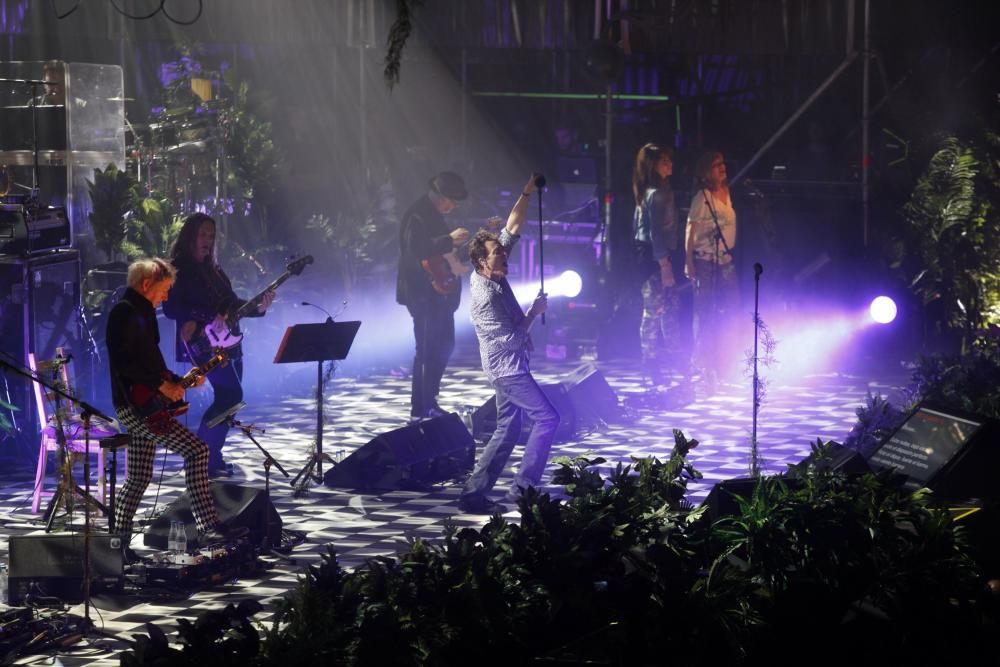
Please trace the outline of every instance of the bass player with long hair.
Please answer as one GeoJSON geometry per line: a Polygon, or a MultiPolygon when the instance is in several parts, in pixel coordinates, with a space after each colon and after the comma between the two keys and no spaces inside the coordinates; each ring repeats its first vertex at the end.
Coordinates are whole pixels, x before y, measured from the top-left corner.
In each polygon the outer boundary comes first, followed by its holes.
{"type": "MultiPolygon", "coordinates": [[[[195,213],[187,217],[172,248],[171,259],[177,270],[176,282],[164,306],[165,316],[176,321],[176,360],[196,364],[202,363],[211,353],[212,344],[205,337],[206,325],[224,326],[228,317],[237,310],[245,309],[247,302],[235,294],[230,280],[217,262],[215,256],[216,222],[205,213],[195,213]]],[[[222,452],[229,427],[223,423],[210,428],[207,423],[241,401],[243,396],[242,382],[243,368],[241,343],[227,349],[229,362],[211,371],[207,378],[214,392],[212,404],[204,411],[197,435],[209,445],[208,469],[211,477],[232,476],[234,467],[223,460],[222,452]]],[[[263,293],[256,308],[251,308],[248,317],[263,316],[275,297],[274,290],[263,293]]]]}

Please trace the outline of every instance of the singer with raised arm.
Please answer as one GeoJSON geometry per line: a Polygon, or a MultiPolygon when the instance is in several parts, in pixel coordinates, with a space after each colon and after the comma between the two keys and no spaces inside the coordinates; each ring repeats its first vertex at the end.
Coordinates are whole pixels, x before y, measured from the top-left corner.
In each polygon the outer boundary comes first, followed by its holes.
{"type": "MultiPolygon", "coordinates": [[[[176,360],[198,365],[211,356],[213,344],[206,335],[206,326],[211,325],[224,331],[234,312],[248,310],[246,317],[262,317],[276,296],[272,289],[264,293],[255,307],[235,294],[230,280],[215,258],[216,222],[204,213],[194,213],[186,218],[172,249],[171,258],[177,270],[177,280],[164,306],[164,314],[176,322],[176,360]]],[[[208,444],[210,453],[208,465],[210,477],[226,477],[234,475],[234,467],[223,459],[222,451],[229,428],[225,422],[209,428],[208,423],[242,400],[243,361],[241,342],[227,348],[228,362],[211,371],[207,378],[213,390],[213,401],[203,414],[197,435],[208,444]]],[[[239,325],[236,320],[231,333],[239,335],[239,325]]]]}
{"type": "Polygon", "coordinates": [[[515,501],[523,489],[540,483],[560,417],[531,374],[528,357],[532,347],[529,331],[535,319],[547,310],[547,295],[538,293],[527,312],[522,310],[507,279],[509,251],[519,238],[519,232],[525,218],[531,197],[541,176],[533,173],[509,215],[506,225],[498,235],[485,231],[478,232],[471,243],[469,254],[475,270],[471,277],[471,317],[478,339],[483,369],[496,394],[497,420],[496,430],[483,451],[463,489],[459,504],[463,512],[492,514],[504,508],[487,497],[503,470],[521,433],[522,414],[526,414],[533,423],[521,463],[507,497],[507,501],[515,501]]]}
{"type": "Polygon", "coordinates": [[[401,219],[399,240],[400,250],[397,278],[396,301],[407,308],[413,322],[415,352],[412,374],[410,418],[416,420],[440,416],[446,413],[437,403],[440,385],[455,344],[454,314],[461,301],[461,281],[449,264],[447,256],[468,241],[469,233],[465,228],[449,229],[444,217],[452,212],[468,195],[463,179],[455,172],[443,171],[429,181],[428,191],[409,207],[401,219]]]}
{"type": "Polygon", "coordinates": [[[157,442],[184,457],[185,481],[201,544],[226,541],[246,534],[246,529],[228,531],[220,524],[209,490],[208,468],[209,446],[189,431],[172,416],[171,406],[183,398],[185,387],[201,384],[204,380],[202,373],[194,372],[182,378],[168,370],[160,350],[156,309],[166,298],[174,282],[176,273],[173,266],[164,259],[137,260],[128,267],[126,292],[109,314],[106,336],[109,357],[113,404],[120,423],[127,428],[129,437],[127,477],[118,495],[115,510],[115,527],[125,538],[126,556],[133,557],[128,547],[135,512],[152,477],[155,452],[157,442]]]}
{"type": "Polygon", "coordinates": [[[695,355],[696,363],[702,371],[708,393],[714,393],[720,376],[724,377],[733,370],[732,366],[738,355],[738,350],[728,343],[739,301],[738,286],[733,254],[737,240],[737,221],[728,185],[726,166],[722,152],[707,151],[697,160],[694,176],[694,191],[685,231],[686,276],[694,283],[694,307],[696,322],[695,355]]]}

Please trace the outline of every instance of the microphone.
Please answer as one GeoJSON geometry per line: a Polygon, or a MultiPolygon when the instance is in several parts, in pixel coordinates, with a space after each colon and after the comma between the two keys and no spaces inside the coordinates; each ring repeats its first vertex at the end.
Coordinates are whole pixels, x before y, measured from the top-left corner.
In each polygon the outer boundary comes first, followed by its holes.
{"type": "Polygon", "coordinates": [[[319,309],[327,315],[327,322],[333,322],[334,320],[333,316],[325,309],[313,303],[306,301],[302,301],[300,305],[313,307],[319,309]]]}
{"type": "Polygon", "coordinates": [[[545,176],[541,174],[536,174],[534,181],[535,186],[540,189],[545,187],[547,182],[545,176]]]}
{"type": "Polygon", "coordinates": [[[753,267],[755,276],[755,278],[759,278],[763,271],[763,269],[762,265],[758,262],[759,263],[754,263],[753,267]]]}

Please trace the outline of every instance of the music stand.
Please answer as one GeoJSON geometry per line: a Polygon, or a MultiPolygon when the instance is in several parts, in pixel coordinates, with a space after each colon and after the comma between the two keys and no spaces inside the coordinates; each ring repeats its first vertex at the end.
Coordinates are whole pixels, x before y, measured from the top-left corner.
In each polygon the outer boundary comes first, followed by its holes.
{"type": "Polygon", "coordinates": [[[317,361],[316,410],[316,432],[315,449],[306,465],[300,470],[291,483],[300,493],[310,481],[319,483],[323,481],[322,463],[324,459],[333,463],[332,458],[322,452],[323,434],[323,361],[344,360],[348,354],[361,323],[361,321],[335,322],[329,317],[326,322],[294,325],[287,329],[276,353],[273,363],[292,363],[317,361]],[[297,486],[301,478],[302,484],[297,486]]]}

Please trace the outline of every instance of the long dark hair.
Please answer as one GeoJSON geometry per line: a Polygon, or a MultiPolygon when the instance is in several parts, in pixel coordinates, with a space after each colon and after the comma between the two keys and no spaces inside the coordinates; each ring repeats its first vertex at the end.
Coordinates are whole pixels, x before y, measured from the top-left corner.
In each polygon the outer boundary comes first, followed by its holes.
{"type": "MultiPolygon", "coordinates": [[[[193,259],[193,248],[201,225],[205,222],[209,222],[216,227],[216,221],[205,213],[196,212],[186,218],[171,251],[171,259],[175,262],[181,259],[193,259]]],[[[214,263],[214,247],[205,262],[214,263]]]]}
{"type": "Polygon", "coordinates": [[[637,206],[642,206],[646,190],[652,187],[657,188],[668,184],[661,180],[656,170],[657,165],[662,157],[666,156],[672,159],[672,150],[668,147],[662,148],[652,143],[647,143],[637,152],[633,174],[633,192],[637,206]]]}

